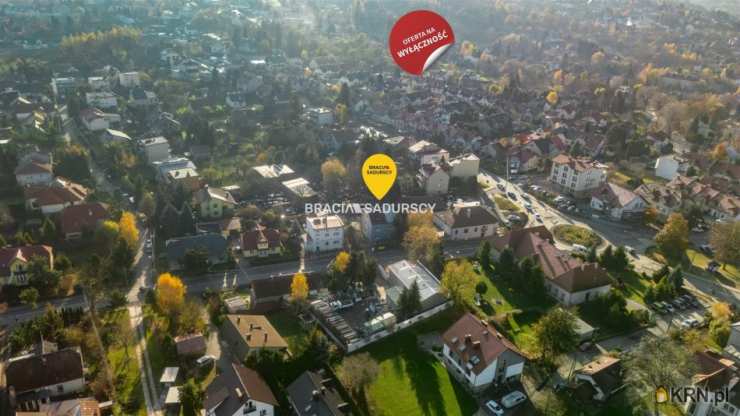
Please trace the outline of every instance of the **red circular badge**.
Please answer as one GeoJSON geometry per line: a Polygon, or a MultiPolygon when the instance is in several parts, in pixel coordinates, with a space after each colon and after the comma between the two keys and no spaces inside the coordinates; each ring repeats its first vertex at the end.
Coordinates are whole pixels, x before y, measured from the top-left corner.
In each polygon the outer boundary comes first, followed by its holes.
{"type": "Polygon", "coordinates": [[[425,70],[454,43],[454,35],[451,27],[447,21],[437,13],[426,10],[416,10],[403,16],[394,24],[389,37],[389,50],[394,60],[403,70],[412,74],[419,75],[425,70]]]}

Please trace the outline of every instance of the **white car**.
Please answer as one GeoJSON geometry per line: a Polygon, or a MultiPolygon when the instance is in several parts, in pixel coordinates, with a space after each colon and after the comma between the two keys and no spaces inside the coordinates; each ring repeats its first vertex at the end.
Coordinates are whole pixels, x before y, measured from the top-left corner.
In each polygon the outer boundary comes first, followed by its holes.
{"type": "Polygon", "coordinates": [[[214,362],[215,362],[215,357],[212,355],[204,355],[196,360],[196,364],[200,367],[202,367],[210,364],[214,362]]]}
{"type": "Polygon", "coordinates": [[[523,402],[527,400],[526,395],[520,391],[517,390],[504,396],[501,400],[503,406],[508,409],[514,407],[523,402]]]}
{"type": "Polygon", "coordinates": [[[493,400],[489,400],[485,405],[486,409],[494,415],[498,416],[502,416],[504,414],[504,410],[498,403],[493,400]]]}
{"type": "Polygon", "coordinates": [[[542,223],[543,221],[543,220],[540,214],[538,212],[536,215],[535,213],[535,218],[537,221],[542,223]]]}

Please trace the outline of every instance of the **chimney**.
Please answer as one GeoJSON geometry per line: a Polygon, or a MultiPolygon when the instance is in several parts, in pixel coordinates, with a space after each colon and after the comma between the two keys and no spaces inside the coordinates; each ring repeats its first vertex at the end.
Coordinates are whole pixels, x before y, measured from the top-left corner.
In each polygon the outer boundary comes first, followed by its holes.
{"type": "Polygon", "coordinates": [[[466,343],[471,341],[471,334],[465,334],[465,341],[466,343]]]}
{"type": "Polygon", "coordinates": [[[264,336],[264,341],[266,344],[268,337],[268,333],[265,333],[264,336]]]}
{"type": "Polygon", "coordinates": [[[489,335],[490,334],[488,330],[484,330],[482,333],[484,338],[487,339],[488,339],[489,335]]]}
{"type": "Polygon", "coordinates": [[[240,317],[237,317],[237,325],[241,324],[240,323],[240,317]]]}
{"type": "Polygon", "coordinates": [[[247,334],[246,336],[246,340],[249,341],[251,340],[251,334],[247,334]]]}
{"type": "Polygon", "coordinates": [[[479,349],[481,344],[479,340],[477,340],[473,342],[473,347],[479,349]]]}

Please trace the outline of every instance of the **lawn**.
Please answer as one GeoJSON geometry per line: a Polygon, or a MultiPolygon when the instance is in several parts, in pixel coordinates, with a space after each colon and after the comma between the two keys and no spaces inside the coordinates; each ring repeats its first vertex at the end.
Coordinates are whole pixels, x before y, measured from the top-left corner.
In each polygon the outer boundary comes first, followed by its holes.
{"type": "Polygon", "coordinates": [[[370,346],[366,351],[379,363],[380,373],[376,380],[370,385],[367,392],[368,396],[369,408],[362,409],[368,414],[377,415],[402,415],[406,416],[421,415],[472,415],[479,408],[472,396],[448,374],[447,370],[436,358],[419,348],[417,344],[417,335],[433,330],[443,330],[457,317],[453,311],[446,311],[426,322],[398,333],[370,346]]]}
{"type": "Polygon", "coordinates": [[[508,199],[504,197],[499,195],[495,195],[494,200],[496,204],[500,210],[517,212],[521,210],[519,206],[508,199]]]}
{"type": "MultiPolygon", "coordinates": [[[[708,264],[712,259],[702,252],[689,247],[685,252],[681,263],[686,271],[690,272],[709,279],[714,279],[725,285],[737,287],[740,282],[740,270],[736,267],[729,264],[725,264],[717,271],[719,275],[707,271],[706,268],[708,264]]],[[[667,264],[674,267],[680,264],[675,260],[667,259],[655,246],[646,249],[646,255],[659,263],[667,264]]]]}
{"type": "Polygon", "coordinates": [[[561,224],[552,228],[552,232],[556,239],[560,240],[569,244],[579,244],[588,247],[597,247],[602,243],[602,239],[592,231],[583,227],[565,224],[561,224]]]}
{"type": "Polygon", "coordinates": [[[267,315],[269,321],[286,341],[292,354],[299,354],[303,352],[308,344],[309,340],[309,332],[302,327],[297,316],[292,313],[288,310],[284,310],[267,315]]]}
{"type": "MultiPolygon", "coordinates": [[[[125,414],[147,415],[144,400],[139,368],[139,364],[135,352],[135,348],[132,341],[127,347],[116,343],[107,347],[107,356],[111,372],[116,384],[116,391],[117,395],[116,400],[125,414]]],[[[121,309],[116,311],[108,313],[103,318],[104,322],[122,321],[128,324],[129,316],[127,309],[121,309]]]]}
{"type": "Polygon", "coordinates": [[[638,273],[633,270],[628,270],[616,276],[612,276],[619,279],[623,282],[623,286],[614,285],[622,292],[622,294],[627,298],[643,304],[645,303],[644,298],[645,292],[651,283],[649,279],[645,279],[638,273]]]}

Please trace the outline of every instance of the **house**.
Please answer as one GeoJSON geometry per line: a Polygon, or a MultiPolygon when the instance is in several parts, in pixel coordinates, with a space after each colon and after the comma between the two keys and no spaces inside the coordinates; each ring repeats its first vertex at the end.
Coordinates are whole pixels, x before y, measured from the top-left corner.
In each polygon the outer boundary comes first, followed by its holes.
{"type": "Polygon", "coordinates": [[[449,189],[450,176],[448,172],[449,168],[446,164],[442,165],[433,163],[422,165],[418,172],[416,177],[418,185],[422,188],[427,195],[442,195],[447,193],[449,189]]]}
{"type": "Polygon", "coordinates": [[[543,270],[545,277],[545,286],[548,294],[564,305],[574,305],[590,300],[608,293],[611,288],[611,279],[605,270],[595,263],[586,263],[555,247],[551,233],[543,226],[513,230],[501,237],[494,237],[492,241],[492,249],[497,257],[504,248],[510,248],[517,259],[532,258],[543,270]]]}
{"type": "Polygon", "coordinates": [[[335,215],[327,215],[323,216],[306,217],[305,229],[306,231],[306,239],[304,249],[307,252],[320,252],[340,250],[343,246],[344,240],[344,224],[341,218],[335,215]]]}
{"type": "Polygon", "coordinates": [[[57,351],[39,354],[29,354],[9,359],[5,367],[5,378],[7,387],[12,388],[17,396],[33,393],[40,393],[47,394],[51,397],[63,396],[81,392],[86,388],[84,374],[84,365],[81,353],[78,349],[68,348],[57,351]]]}
{"type": "Polygon", "coordinates": [[[740,364],[740,321],[732,324],[730,334],[727,343],[724,347],[723,351],[723,355],[728,358],[732,360],[737,364],[740,364]]]}
{"type": "Polygon", "coordinates": [[[30,246],[21,246],[0,248],[0,284],[5,285],[25,285],[28,281],[27,270],[29,262],[35,257],[41,257],[47,259],[49,268],[53,270],[54,256],[52,247],[44,245],[32,245],[30,246]]]}
{"type": "Polygon", "coordinates": [[[608,182],[600,188],[593,192],[590,205],[593,210],[606,213],[611,219],[618,220],[637,220],[641,219],[648,205],[646,201],[640,196],[633,192],[618,185],[608,182]]]}
{"type": "Polygon", "coordinates": [[[130,90],[129,95],[131,105],[135,107],[144,107],[158,104],[158,99],[156,94],[152,91],[146,90],[140,87],[136,87],[130,90]]]}
{"type": "Polygon", "coordinates": [[[295,415],[302,416],[343,416],[352,414],[350,405],[343,399],[339,389],[339,384],[322,369],[317,371],[305,371],[295,380],[286,389],[288,400],[292,407],[295,415]]]}
{"type": "Polygon", "coordinates": [[[682,197],[680,192],[658,183],[645,183],[636,188],[634,193],[643,198],[648,206],[653,208],[657,211],[659,219],[664,221],[671,214],[681,209],[682,203],[682,197]]]}
{"type": "Polygon", "coordinates": [[[495,216],[480,204],[474,205],[454,206],[447,210],[434,213],[433,220],[434,224],[444,232],[445,238],[452,240],[460,240],[479,239],[489,237],[493,235],[496,229],[497,220],[495,216]]]}
{"type": "Polygon", "coordinates": [[[304,178],[300,177],[291,180],[283,181],[282,184],[288,192],[288,194],[294,201],[299,202],[307,201],[314,198],[318,195],[311,186],[309,181],[304,178]]]}
{"type": "Polygon", "coordinates": [[[87,398],[71,399],[38,404],[37,400],[17,404],[15,416],[101,416],[101,404],[92,397],[85,397],[87,398]]]}
{"type": "Polygon", "coordinates": [[[435,144],[422,140],[415,143],[408,148],[411,158],[417,162],[421,166],[434,163],[439,164],[444,159],[449,161],[449,152],[435,144]]]}
{"type": "Polygon", "coordinates": [[[158,136],[141,140],[140,144],[146,157],[148,163],[151,164],[160,161],[164,161],[170,159],[170,148],[168,140],[161,136],[158,136]]]}
{"type": "Polygon", "coordinates": [[[443,362],[450,373],[459,381],[474,391],[481,391],[492,385],[498,385],[519,380],[524,368],[526,358],[512,342],[485,321],[479,319],[470,313],[466,313],[443,333],[443,362]]]}
{"type": "Polygon", "coordinates": [[[717,199],[711,200],[707,206],[709,213],[709,215],[718,220],[733,220],[735,221],[740,220],[740,199],[734,195],[721,194],[717,199]]]}
{"type": "Polygon", "coordinates": [[[110,128],[111,123],[120,123],[121,119],[120,114],[110,113],[106,113],[96,108],[86,108],[80,112],[80,118],[83,124],[88,131],[101,131],[110,128]]]}
{"type": "Polygon", "coordinates": [[[26,118],[33,114],[38,107],[38,105],[32,102],[25,97],[19,96],[9,105],[11,115],[12,114],[15,114],[17,120],[21,120],[26,118]]]}
{"type": "Polygon", "coordinates": [[[83,235],[94,232],[100,224],[108,218],[108,205],[102,203],[96,202],[94,203],[85,203],[66,207],[62,211],[59,220],[61,231],[67,241],[76,240],[81,239],[83,235]]]}
{"type": "Polygon", "coordinates": [[[184,267],[182,263],[187,252],[191,250],[205,250],[208,255],[208,262],[210,266],[226,263],[229,258],[228,247],[226,239],[221,234],[208,233],[171,239],[166,241],[165,248],[171,270],[180,270],[184,267]]]}
{"type": "Polygon", "coordinates": [[[45,186],[33,185],[24,187],[24,193],[26,209],[31,210],[39,210],[45,215],[54,214],[60,212],[65,208],[69,206],[81,204],[87,197],[89,193],[88,189],[81,185],[60,177],[57,177],[49,184],[45,186]]]}
{"type": "Polygon", "coordinates": [[[205,416],[274,416],[275,408],[279,406],[277,400],[268,385],[257,372],[238,363],[232,363],[207,386],[203,403],[205,411],[205,416]]]}
{"type": "Polygon", "coordinates": [[[268,320],[264,315],[240,315],[228,314],[221,327],[222,334],[232,347],[232,351],[236,358],[243,360],[250,354],[265,350],[280,352],[287,352],[288,346],[286,342],[268,320]]]}
{"type": "Polygon", "coordinates": [[[273,164],[271,165],[264,165],[253,167],[252,169],[259,174],[262,178],[267,179],[288,178],[295,173],[288,165],[282,164],[273,164]]]}
{"type": "Polygon", "coordinates": [[[471,154],[463,155],[452,159],[448,162],[451,168],[450,176],[453,178],[460,178],[464,179],[471,178],[476,178],[479,172],[480,160],[475,154],[469,153],[471,154]]]}
{"type": "Polygon", "coordinates": [[[101,140],[105,143],[127,143],[132,141],[131,137],[127,134],[121,131],[112,129],[106,129],[101,135],[101,140]]]}
{"type": "Polygon", "coordinates": [[[740,415],[740,380],[740,376],[732,360],[723,357],[718,353],[708,350],[694,353],[694,360],[696,364],[696,372],[691,379],[691,386],[708,391],[708,397],[704,398],[698,397],[694,400],[689,396],[684,404],[685,415],[696,416],[729,415],[734,416],[740,415]],[[729,391],[729,397],[716,396],[729,391]]]}
{"type": "Polygon", "coordinates": [[[392,241],[396,235],[396,229],[393,222],[393,216],[390,214],[386,214],[378,212],[362,212],[360,220],[361,230],[366,239],[373,245],[383,244],[392,241]]]}
{"type": "Polygon", "coordinates": [[[54,176],[51,163],[44,163],[33,160],[30,160],[21,164],[14,170],[15,177],[19,186],[36,185],[48,185],[53,180],[54,176]]]}
{"type": "Polygon", "coordinates": [[[89,86],[92,90],[97,91],[106,89],[110,87],[108,80],[104,77],[100,76],[94,76],[92,77],[88,77],[87,81],[89,86]]]}
{"type": "Polygon", "coordinates": [[[215,219],[222,218],[226,212],[232,212],[236,206],[236,202],[229,192],[217,187],[212,187],[206,184],[194,194],[193,198],[199,213],[202,218],[211,219],[215,219]]]}
{"type": "Polygon", "coordinates": [[[307,111],[308,118],[315,124],[320,127],[326,126],[334,124],[334,115],[332,110],[328,108],[324,107],[320,107],[316,108],[312,108],[307,111]]]}
{"type": "Polygon", "coordinates": [[[586,386],[591,390],[593,400],[603,402],[625,387],[623,369],[619,358],[608,356],[601,356],[593,360],[574,372],[574,380],[581,383],[586,386]]]}
{"type": "Polygon", "coordinates": [[[106,108],[104,109],[115,108],[118,106],[117,97],[114,93],[110,92],[86,92],[85,95],[85,101],[89,107],[106,108]]]}
{"type": "Polygon", "coordinates": [[[122,87],[127,88],[131,88],[136,87],[140,85],[140,77],[138,72],[123,72],[118,74],[119,84],[122,87]]]}
{"type": "Polygon", "coordinates": [[[258,227],[254,230],[249,231],[242,233],[242,253],[245,258],[262,257],[266,257],[272,255],[279,255],[282,251],[282,245],[279,231],[271,228],[258,227]]]}
{"type": "Polygon", "coordinates": [[[185,190],[194,191],[201,187],[201,180],[195,164],[187,158],[183,157],[176,157],[165,160],[153,162],[154,167],[157,171],[157,176],[159,180],[175,188],[181,185],[185,190]]]}
{"type": "Polygon", "coordinates": [[[241,235],[241,219],[238,217],[228,217],[216,221],[208,222],[200,222],[196,223],[196,233],[215,233],[220,234],[227,239],[241,235]]]}
{"type": "Polygon", "coordinates": [[[599,188],[606,182],[607,172],[605,166],[586,158],[575,158],[564,153],[553,158],[551,172],[549,178],[550,181],[563,191],[577,197],[589,195],[593,190],[599,188]]]}
{"type": "Polygon", "coordinates": [[[669,155],[664,155],[657,158],[654,168],[655,170],[655,175],[670,181],[674,179],[679,173],[685,173],[688,167],[688,162],[684,159],[674,154],[669,155]]]}
{"type": "MultiPolygon", "coordinates": [[[[254,280],[250,284],[250,303],[252,310],[258,310],[261,312],[266,312],[281,307],[283,302],[289,300],[291,293],[292,275],[279,275],[263,279],[254,280]]],[[[309,289],[309,296],[315,295],[323,286],[320,273],[307,273],[306,276],[309,289]]]]}
{"type": "Polygon", "coordinates": [[[183,358],[196,358],[205,354],[207,349],[206,339],[203,335],[199,333],[185,335],[174,337],[175,346],[178,357],[183,358]]]}

